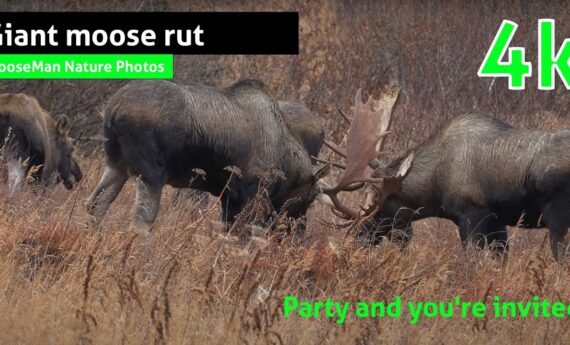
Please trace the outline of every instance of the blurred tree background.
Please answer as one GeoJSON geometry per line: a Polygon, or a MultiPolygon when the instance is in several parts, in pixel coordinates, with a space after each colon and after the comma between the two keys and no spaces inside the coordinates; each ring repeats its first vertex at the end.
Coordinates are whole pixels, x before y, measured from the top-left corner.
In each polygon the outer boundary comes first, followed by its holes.
{"type": "MultiPolygon", "coordinates": [[[[566,126],[568,118],[569,94],[558,77],[556,91],[539,91],[536,86],[537,26],[539,18],[552,18],[556,20],[556,50],[566,37],[570,37],[570,3],[559,1],[530,1],[526,0],[467,2],[458,0],[442,1],[327,1],[323,0],[225,1],[187,1],[145,0],[135,1],[55,0],[40,2],[28,0],[14,0],[1,2],[0,11],[298,11],[300,15],[300,55],[293,56],[175,56],[175,80],[181,82],[192,81],[223,87],[245,77],[263,80],[276,98],[302,101],[326,119],[328,135],[335,136],[341,123],[336,111],[337,107],[348,110],[353,102],[356,89],[361,88],[372,95],[386,85],[398,84],[404,89],[393,121],[394,134],[386,147],[395,155],[420,142],[447,119],[473,109],[490,112],[502,119],[522,127],[554,128],[566,126]],[[532,61],[534,74],[526,83],[527,89],[523,91],[508,91],[506,78],[478,78],[477,71],[503,19],[508,19],[520,24],[512,45],[526,47],[528,61],[532,61]]],[[[127,81],[65,80],[46,80],[10,81],[0,81],[0,92],[26,92],[39,98],[42,105],[53,114],[66,113],[75,119],[72,135],[84,134],[80,147],[84,150],[100,144],[90,139],[100,131],[101,123],[98,117],[107,98],[127,81]]]]}

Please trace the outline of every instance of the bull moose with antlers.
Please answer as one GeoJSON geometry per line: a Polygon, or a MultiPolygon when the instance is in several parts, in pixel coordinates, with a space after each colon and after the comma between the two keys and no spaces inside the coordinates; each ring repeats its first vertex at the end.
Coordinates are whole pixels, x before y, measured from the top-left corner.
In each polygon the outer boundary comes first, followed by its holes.
{"type": "Polygon", "coordinates": [[[459,228],[459,232],[463,245],[474,242],[481,246],[490,245],[498,254],[507,253],[507,226],[530,228],[549,227],[552,254],[558,259],[565,254],[567,243],[564,239],[570,222],[570,130],[550,131],[517,129],[485,113],[471,112],[452,119],[424,142],[382,168],[376,163],[389,129],[392,111],[398,96],[399,88],[384,94],[377,111],[372,109],[373,102],[362,103],[360,91],[356,97],[355,112],[348,133],[346,149],[329,142],[324,143],[347,160],[344,175],[336,186],[323,191],[336,214],[350,220],[360,220],[362,237],[374,243],[385,237],[398,240],[403,248],[412,236],[411,221],[429,217],[438,217],[452,220],[459,228]],[[373,192],[367,199],[368,203],[357,212],[344,205],[337,196],[339,192],[361,189],[366,183],[373,192]]]}
{"type": "MultiPolygon", "coordinates": [[[[107,166],[99,183],[88,200],[87,209],[96,228],[130,176],[139,177],[132,225],[144,234],[150,234],[157,216],[163,187],[168,184],[176,188],[189,187],[223,197],[222,219],[232,225],[239,213],[251,204],[262,187],[262,176],[268,172],[277,171],[271,184],[263,188],[261,194],[275,211],[293,218],[302,217],[317,194],[316,182],[327,173],[327,166],[314,172],[309,154],[303,145],[285,124],[278,104],[258,80],[243,80],[222,90],[195,83],[182,85],[166,81],[147,80],[130,82],[117,91],[110,99],[105,108],[104,129],[107,166]],[[198,168],[206,174],[205,179],[194,179],[198,168]]],[[[270,213],[266,212],[262,218],[263,223],[269,223],[270,213]]]]}

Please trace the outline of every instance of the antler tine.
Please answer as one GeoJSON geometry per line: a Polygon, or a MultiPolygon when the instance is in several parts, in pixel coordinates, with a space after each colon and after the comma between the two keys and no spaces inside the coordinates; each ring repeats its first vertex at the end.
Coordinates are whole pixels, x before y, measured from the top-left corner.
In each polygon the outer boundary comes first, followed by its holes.
{"type": "MultiPolygon", "coordinates": [[[[379,120],[377,129],[378,133],[389,133],[390,131],[392,120],[392,115],[398,101],[401,88],[396,86],[391,88],[384,91],[384,97],[374,102],[373,106],[381,113],[380,122],[379,120]]],[[[384,147],[385,137],[379,140],[376,147],[377,151],[381,153],[384,147]]]]}
{"type": "Polygon", "coordinates": [[[379,183],[385,179],[373,177],[370,165],[379,155],[379,149],[382,148],[384,139],[388,132],[392,110],[399,94],[399,88],[393,88],[377,102],[370,96],[365,103],[362,99],[361,89],[357,91],[355,102],[354,117],[351,119],[339,109],[340,114],[350,123],[347,139],[346,150],[333,143],[325,141],[325,145],[335,152],[346,158],[346,168],[337,186],[323,189],[323,193],[329,197],[336,215],[346,219],[355,219],[362,215],[367,215],[374,212],[373,208],[362,209],[356,212],[343,205],[338,198],[338,193],[345,191],[352,191],[362,188],[366,182],[379,183]]]}
{"type": "Polygon", "coordinates": [[[77,145],[82,138],[84,134],[84,130],[82,130],[76,138],[71,138],[70,140],[72,145],[77,145]]]}
{"type": "Polygon", "coordinates": [[[345,149],[343,148],[342,148],[333,142],[329,141],[330,140],[323,139],[323,142],[325,146],[326,146],[334,152],[338,154],[342,157],[345,158],[347,157],[347,153],[345,149]]]}
{"type": "Polygon", "coordinates": [[[312,159],[316,161],[321,163],[330,164],[335,167],[342,169],[344,169],[347,167],[343,164],[338,162],[332,161],[326,159],[318,158],[320,157],[311,156],[312,159]]]}
{"type": "MultiPolygon", "coordinates": [[[[347,155],[346,150],[333,142],[329,141],[330,140],[323,139],[323,142],[325,146],[326,146],[334,152],[346,159],[347,155]]],[[[351,118],[339,107],[337,107],[338,112],[340,113],[344,120],[348,123],[350,128],[352,122],[352,118],[351,118]]],[[[347,137],[348,133],[349,132],[347,132],[341,128],[341,130],[347,137]]]]}
{"type": "Polygon", "coordinates": [[[352,122],[353,119],[346,114],[340,107],[337,107],[337,109],[340,114],[349,125],[350,126],[352,122]]]}
{"type": "Polygon", "coordinates": [[[345,187],[355,182],[379,182],[382,180],[370,177],[370,172],[369,163],[378,156],[378,151],[376,150],[377,144],[387,133],[377,133],[376,129],[379,121],[379,117],[383,113],[373,111],[371,108],[372,98],[370,97],[366,103],[362,103],[361,89],[356,93],[355,106],[355,114],[351,125],[347,139],[346,158],[346,164],[347,168],[338,186],[345,187]]]}
{"type": "Polygon", "coordinates": [[[329,198],[325,203],[330,205],[333,213],[338,217],[348,220],[355,219],[358,217],[358,213],[345,206],[338,198],[337,193],[329,193],[324,189],[324,195],[329,198]]]}

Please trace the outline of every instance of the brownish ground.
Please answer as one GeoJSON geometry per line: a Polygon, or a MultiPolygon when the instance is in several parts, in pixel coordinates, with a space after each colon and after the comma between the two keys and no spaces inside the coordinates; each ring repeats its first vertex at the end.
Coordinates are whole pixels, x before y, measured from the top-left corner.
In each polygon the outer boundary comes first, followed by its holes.
{"type": "Polygon", "coordinates": [[[172,203],[172,190],[166,190],[154,239],[142,241],[127,231],[134,194],[133,181],[120,196],[104,224],[104,231],[100,236],[87,230],[84,203],[101,173],[99,164],[86,170],[86,177],[79,189],[70,193],[59,186],[52,194],[40,195],[27,190],[19,196],[8,197],[6,186],[2,185],[0,235],[0,344],[73,344],[77,343],[116,344],[166,343],[171,344],[253,344],[280,343],[291,344],[350,343],[361,344],[382,342],[403,344],[428,343],[535,343],[545,341],[556,343],[567,337],[570,316],[560,319],[526,319],[424,318],[411,326],[406,315],[399,319],[358,319],[351,315],[343,327],[328,319],[283,318],[282,296],[295,294],[299,299],[349,301],[391,301],[399,294],[404,301],[448,301],[459,295],[465,301],[491,301],[494,294],[505,300],[526,301],[535,296],[570,303],[570,264],[552,262],[544,230],[511,230],[511,258],[504,264],[492,259],[487,252],[461,249],[454,224],[433,219],[416,222],[416,235],[409,249],[401,253],[393,244],[385,243],[375,248],[357,248],[349,234],[317,223],[317,219],[333,219],[329,211],[316,204],[311,211],[309,230],[303,236],[274,237],[244,245],[236,243],[235,238],[220,231],[216,223],[220,216],[214,200],[198,215],[192,200],[172,203]]]}
{"type": "MultiPolygon", "coordinates": [[[[0,344],[132,344],[155,343],[182,344],[282,344],[353,344],[386,343],[409,344],[563,343],[570,328],[570,316],[560,319],[431,318],[410,326],[408,319],[358,319],[351,316],[342,327],[327,319],[285,319],[282,315],[282,297],[291,294],[311,300],[364,301],[391,300],[398,294],[406,301],[448,301],[459,295],[465,300],[490,302],[495,294],[504,300],[527,301],[534,295],[570,304],[570,263],[552,263],[545,231],[511,230],[511,257],[504,265],[483,252],[462,249],[453,223],[432,219],[415,223],[416,235],[409,249],[401,253],[389,242],[374,248],[356,248],[351,235],[319,223],[317,219],[334,220],[330,212],[319,205],[312,207],[308,231],[300,237],[271,237],[264,242],[238,244],[215,224],[219,217],[215,198],[201,214],[191,199],[175,204],[166,190],[153,241],[143,242],[127,230],[134,194],[132,181],[117,199],[100,235],[87,231],[84,203],[102,173],[103,159],[98,142],[89,139],[100,131],[97,117],[107,97],[125,82],[119,81],[1,81],[1,92],[23,91],[37,96],[45,108],[55,113],[66,113],[76,119],[73,135],[84,132],[80,150],[85,178],[78,190],[69,193],[60,186],[53,193],[38,194],[26,189],[21,195],[9,196],[5,184],[0,184],[0,344]]],[[[555,18],[558,43],[570,35],[569,7],[559,2],[517,1],[479,3],[399,1],[303,1],[233,2],[219,1],[171,2],[166,1],[100,2],[91,1],[7,2],[0,4],[0,10],[130,10],[151,11],[230,10],[293,10],[301,12],[301,53],[298,57],[226,56],[177,56],[175,74],[179,81],[195,81],[224,86],[242,77],[262,79],[279,99],[301,100],[327,118],[327,135],[338,136],[337,106],[348,109],[359,86],[372,93],[391,83],[403,86],[403,97],[394,116],[394,133],[387,144],[391,157],[420,142],[449,117],[474,108],[484,110],[521,127],[558,128],[568,125],[568,92],[564,89],[548,92],[536,90],[536,77],[527,82],[527,91],[508,91],[505,80],[480,79],[475,74],[502,19],[512,19],[520,25],[514,44],[526,46],[530,61],[535,61],[537,20],[544,17],[555,18]]]]}

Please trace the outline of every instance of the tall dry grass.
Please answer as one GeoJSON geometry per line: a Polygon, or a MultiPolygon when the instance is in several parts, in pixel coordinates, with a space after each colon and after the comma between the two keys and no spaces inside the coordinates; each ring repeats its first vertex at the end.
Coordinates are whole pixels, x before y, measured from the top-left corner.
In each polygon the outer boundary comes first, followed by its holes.
{"type": "Polygon", "coordinates": [[[84,161],[86,176],[77,190],[68,193],[61,185],[51,192],[35,191],[29,186],[20,194],[9,196],[6,185],[1,184],[0,250],[0,344],[204,344],[208,343],[239,344],[275,344],[461,343],[558,343],[566,338],[570,317],[559,319],[431,318],[411,325],[406,314],[401,319],[359,319],[349,316],[345,325],[337,325],[334,319],[283,318],[282,299],[286,294],[313,301],[390,301],[399,295],[405,301],[448,301],[459,295],[463,300],[491,302],[495,294],[504,300],[527,301],[534,295],[570,304],[570,262],[555,263],[551,260],[545,231],[511,230],[511,257],[502,264],[485,251],[463,250],[453,224],[430,219],[416,223],[416,235],[410,247],[402,252],[393,244],[385,243],[373,248],[357,248],[351,235],[333,227],[321,225],[319,219],[334,220],[329,211],[317,204],[310,210],[308,232],[297,236],[271,235],[263,241],[243,243],[219,229],[216,200],[212,197],[209,206],[200,205],[201,213],[192,198],[175,200],[172,189],[166,190],[153,239],[143,239],[127,231],[134,195],[134,181],[130,182],[114,204],[99,234],[88,230],[84,203],[102,171],[101,164],[84,161]]]}
{"type": "MultiPolygon", "coordinates": [[[[100,234],[89,231],[83,205],[101,174],[103,160],[96,141],[83,140],[81,165],[86,175],[79,188],[71,193],[58,186],[53,192],[38,192],[29,187],[20,194],[10,196],[4,183],[0,187],[0,344],[206,344],[260,344],[477,343],[562,343],[568,336],[570,318],[556,319],[432,318],[411,326],[407,319],[349,319],[341,326],[328,319],[283,318],[282,296],[293,295],[311,300],[359,301],[392,300],[397,294],[410,301],[447,301],[459,294],[465,300],[490,302],[494,294],[510,300],[530,300],[533,295],[570,302],[570,264],[551,262],[545,231],[511,230],[511,256],[505,264],[492,259],[487,252],[462,249],[453,223],[431,219],[415,223],[415,238],[404,253],[388,242],[373,248],[358,248],[351,235],[319,223],[318,219],[333,220],[331,213],[317,204],[310,210],[308,231],[300,236],[271,236],[264,241],[242,243],[218,229],[219,212],[214,200],[207,207],[188,198],[175,203],[170,189],[165,192],[153,240],[143,240],[127,231],[134,194],[132,181],[115,202],[100,234]]],[[[337,106],[349,108],[357,88],[372,92],[395,82],[405,90],[395,116],[394,133],[387,146],[395,156],[428,136],[431,131],[453,115],[475,108],[486,110],[523,127],[555,128],[567,125],[568,102],[567,91],[537,92],[534,78],[525,92],[508,91],[503,80],[478,79],[475,73],[502,19],[513,19],[520,25],[514,44],[526,46],[533,59],[537,18],[555,17],[559,42],[568,34],[568,4],[552,1],[461,2],[373,1],[207,1],[187,2],[167,1],[21,1],[0,3],[0,10],[125,10],[144,11],[235,10],[293,10],[301,12],[301,54],[295,57],[239,56],[176,56],[176,77],[182,82],[190,80],[223,86],[243,77],[262,79],[278,98],[302,100],[326,117],[328,135],[338,134],[337,106]]],[[[108,96],[125,82],[121,81],[1,81],[1,92],[26,92],[39,97],[43,106],[54,113],[64,112],[76,119],[73,136],[85,131],[84,139],[99,133],[100,124],[97,115],[108,96]]]]}

